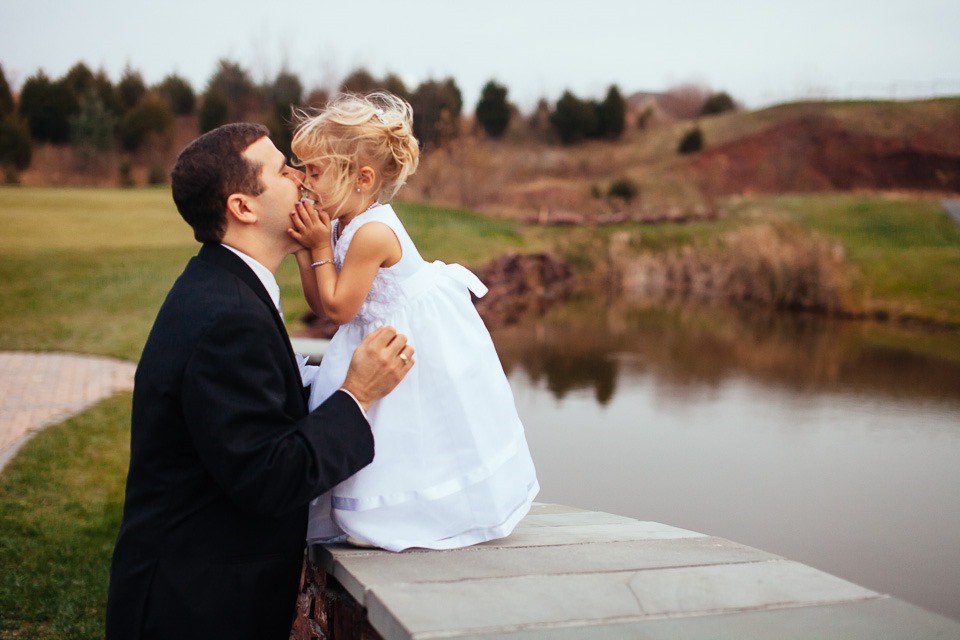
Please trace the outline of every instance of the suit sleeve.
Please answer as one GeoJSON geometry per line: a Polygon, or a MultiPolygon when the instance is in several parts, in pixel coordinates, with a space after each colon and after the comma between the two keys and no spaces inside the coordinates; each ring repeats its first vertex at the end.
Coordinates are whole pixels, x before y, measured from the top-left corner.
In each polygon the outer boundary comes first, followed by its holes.
{"type": "Polygon", "coordinates": [[[291,414],[283,367],[288,366],[282,336],[254,312],[233,312],[222,316],[206,330],[184,372],[183,409],[188,429],[205,467],[217,483],[240,508],[261,516],[281,515],[299,507],[372,462],[374,448],[371,430],[356,403],[344,393],[336,393],[326,402],[304,418],[291,414]]]}

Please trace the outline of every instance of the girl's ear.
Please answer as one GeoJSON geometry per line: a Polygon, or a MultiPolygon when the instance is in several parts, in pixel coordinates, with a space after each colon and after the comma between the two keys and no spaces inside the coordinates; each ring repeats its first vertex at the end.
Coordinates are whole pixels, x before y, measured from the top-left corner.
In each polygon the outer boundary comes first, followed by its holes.
{"type": "Polygon", "coordinates": [[[376,186],[377,176],[376,170],[369,166],[363,166],[359,169],[358,182],[358,186],[365,190],[369,190],[376,186]]]}
{"type": "Polygon", "coordinates": [[[226,207],[227,215],[244,224],[250,224],[256,222],[257,217],[250,207],[248,200],[248,196],[238,193],[234,193],[227,197],[226,207]]]}

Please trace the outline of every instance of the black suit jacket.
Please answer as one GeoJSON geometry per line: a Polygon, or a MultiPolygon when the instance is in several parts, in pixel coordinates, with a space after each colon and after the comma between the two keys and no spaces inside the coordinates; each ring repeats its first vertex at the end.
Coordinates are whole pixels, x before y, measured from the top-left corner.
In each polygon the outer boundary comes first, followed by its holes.
{"type": "Polygon", "coordinates": [[[259,279],[239,257],[218,244],[208,244],[191,260],[162,305],[137,368],[133,397],[130,463],[123,518],[113,557],[107,612],[107,638],[114,640],[142,638],[214,638],[287,639],[292,620],[305,541],[308,501],[373,461],[374,445],[369,426],[353,399],[341,391],[308,415],[298,368],[283,323],[259,279]]]}

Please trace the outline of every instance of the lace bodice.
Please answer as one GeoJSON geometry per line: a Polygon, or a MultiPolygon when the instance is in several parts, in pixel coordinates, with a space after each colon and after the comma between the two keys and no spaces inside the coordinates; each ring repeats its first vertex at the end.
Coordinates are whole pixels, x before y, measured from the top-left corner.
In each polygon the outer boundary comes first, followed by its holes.
{"type": "MultiPolygon", "coordinates": [[[[398,270],[399,262],[392,267],[379,269],[368,294],[357,314],[349,324],[366,325],[372,323],[382,323],[402,300],[403,293],[399,283],[398,270]]],[[[337,239],[340,220],[333,221],[332,230],[332,244],[334,248],[334,261],[338,273],[342,270],[344,259],[352,239],[360,227],[369,222],[376,221],[384,222],[393,227],[384,216],[396,218],[389,205],[381,205],[356,216],[344,230],[342,235],[337,239]]],[[[405,250],[401,262],[407,257],[405,250]]]]}

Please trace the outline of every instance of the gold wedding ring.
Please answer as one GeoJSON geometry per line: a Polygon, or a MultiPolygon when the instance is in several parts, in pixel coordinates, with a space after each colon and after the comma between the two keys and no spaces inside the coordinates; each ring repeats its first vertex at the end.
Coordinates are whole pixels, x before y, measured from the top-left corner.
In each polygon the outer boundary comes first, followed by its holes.
{"type": "Polygon", "coordinates": [[[407,363],[408,359],[408,358],[404,353],[400,353],[399,356],[400,359],[405,363],[407,363]]]}

